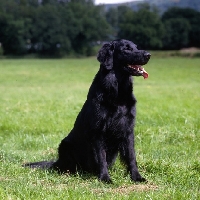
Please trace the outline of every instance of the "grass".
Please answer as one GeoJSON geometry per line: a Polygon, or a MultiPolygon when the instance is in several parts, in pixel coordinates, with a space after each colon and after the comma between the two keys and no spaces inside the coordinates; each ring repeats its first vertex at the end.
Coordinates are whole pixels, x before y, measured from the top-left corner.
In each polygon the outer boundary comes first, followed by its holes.
{"type": "Polygon", "coordinates": [[[139,169],[142,175],[148,179],[148,184],[136,184],[131,182],[119,160],[110,171],[114,184],[109,185],[99,182],[96,177],[86,174],[77,174],[73,176],[56,174],[45,171],[21,168],[22,163],[30,161],[50,160],[56,158],[58,144],[68,133],[72,127],[75,119],[85,100],[88,89],[99,65],[95,58],[81,59],[45,59],[41,60],[37,59],[0,60],[0,171],[0,199],[46,199],[50,200],[63,199],[154,199],[189,199],[193,200],[200,199],[200,116],[199,112],[200,106],[200,58],[157,58],[153,57],[145,68],[151,76],[146,80],[140,77],[134,79],[134,92],[137,98],[137,122],[135,130],[136,140],[136,147],[139,169]]]}

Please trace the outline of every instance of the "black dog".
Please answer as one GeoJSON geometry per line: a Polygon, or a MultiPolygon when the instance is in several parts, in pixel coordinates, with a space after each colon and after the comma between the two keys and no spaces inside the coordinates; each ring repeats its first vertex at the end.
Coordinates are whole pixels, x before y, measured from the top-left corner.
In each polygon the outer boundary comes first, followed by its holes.
{"type": "Polygon", "coordinates": [[[99,71],[96,75],[87,95],[87,99],[78,115],[73,128],[67,137],[62,140],[57,151],[59,156],[57,162],[42,162],[25,164],[27,166],[34,167],[49,168],[54,169],[62,173],[67,172],[74,173],[79,170],[98,174],[100,181],[111,182],[108,172],[108,167],[114,163],[119,151],[121,159],[126,165],[131,177],[132,181],[145,181],[145,179],[139,174],[137,166],[134,148],[134,134],[133,134],[136,112],[136,100],[132,92],[133,88],[132,76],[142,76],[147,79],[148,73],[140,66],[146,64],[150,58],[150,53],[143,50],[138,50],[136,45],[130,41],[124,40],[117,40],[104,44],[100,50],[97,57],[98,61],[101,63],[99,71]]]}

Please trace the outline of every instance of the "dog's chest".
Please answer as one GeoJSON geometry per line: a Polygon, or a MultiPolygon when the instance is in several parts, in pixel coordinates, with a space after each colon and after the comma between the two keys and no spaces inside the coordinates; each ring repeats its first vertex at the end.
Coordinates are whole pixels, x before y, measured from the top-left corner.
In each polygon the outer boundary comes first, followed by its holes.
{"type": "Polygon", "coordinates": [[[108,132],[112,132],[114,135],[118,136],[122,134],[123,134],[130,129],[134,128],[133,127],[135,115],[135,106],[131,107],[124,105],[119,105],[121,106],[117,106],[114,112],[112,112],[108,113],[107,118],[107,130],[108,132]]]}

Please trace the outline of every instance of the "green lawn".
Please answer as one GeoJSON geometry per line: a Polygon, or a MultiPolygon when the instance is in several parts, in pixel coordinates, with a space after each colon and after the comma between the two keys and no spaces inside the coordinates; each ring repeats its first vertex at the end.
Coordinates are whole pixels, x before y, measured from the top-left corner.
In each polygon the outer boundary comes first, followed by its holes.
{"type": "Polygon", "coordinates": [[[79,59],[51,59],[47,60],[31,59],[0,60],[0,181],[0,199],[14,200],[19,199],[29,200],[81,199],[91,200],[96,199],[148,199],[159,200],[168,199],[193,200],[200,199],[200,59],[180,58],[157,58],[153,57],[145,68],[149,74],[149,78],[145,80],[141,77],[134,78],[134,92],[138,101],[137,105],[136,142],[136,149],[139,168],[142,175],[149,180],[147,184],[136,184],[131,182],[122,165],[118,160],[110,171],[114,184],[104,184],[98,181],[96,177],[85,174],[78,174],[74,176],[56,174],[40,170],[33,170],[20,167],[23,162],[56,159],[58,143],[69,133],[73,125],[74,121],[86,98],[87,92],[92,80],[98,69],[99,65],[95,58],[79,59]]]}

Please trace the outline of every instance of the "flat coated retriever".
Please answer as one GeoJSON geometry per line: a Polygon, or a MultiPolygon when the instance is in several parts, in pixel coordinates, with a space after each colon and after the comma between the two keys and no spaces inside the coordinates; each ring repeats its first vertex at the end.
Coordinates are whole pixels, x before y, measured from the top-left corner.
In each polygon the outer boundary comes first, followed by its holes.
{"type": "Polygon", "coordinates": [[[140,174],[138,170],[137,165],[134,147],[134,128],[136,113],[136,100],[133,94],[133,83],[132,76],[143,76],[144,78],[148,78],[148,74],[142,66],[146,64],[149,61],[151,54],[143,50],[138,50],[136,45],[130,41],[121,39],[123,40],[115,40],[103,45],[98,54],[97,58],[100,63],[100,68],[95,77],[87,95],[87,99],[77,117],[73,128],[67,137],[64,138],[61,142],[58,149],[58,160],[54,162],[48,162],[44,161],[35,163],[31,163],[25,164],[25,166],[45,168],[53,169],[63,173],[67,172],[74,173],[78,170],[97,174],[100,181],[111,182],[111,181],[108,171],[108,167],[114,163],[119,152],[120,154],[120,158],[126,165],[132,180],[141,182],[146,180],[140,174]]]}

